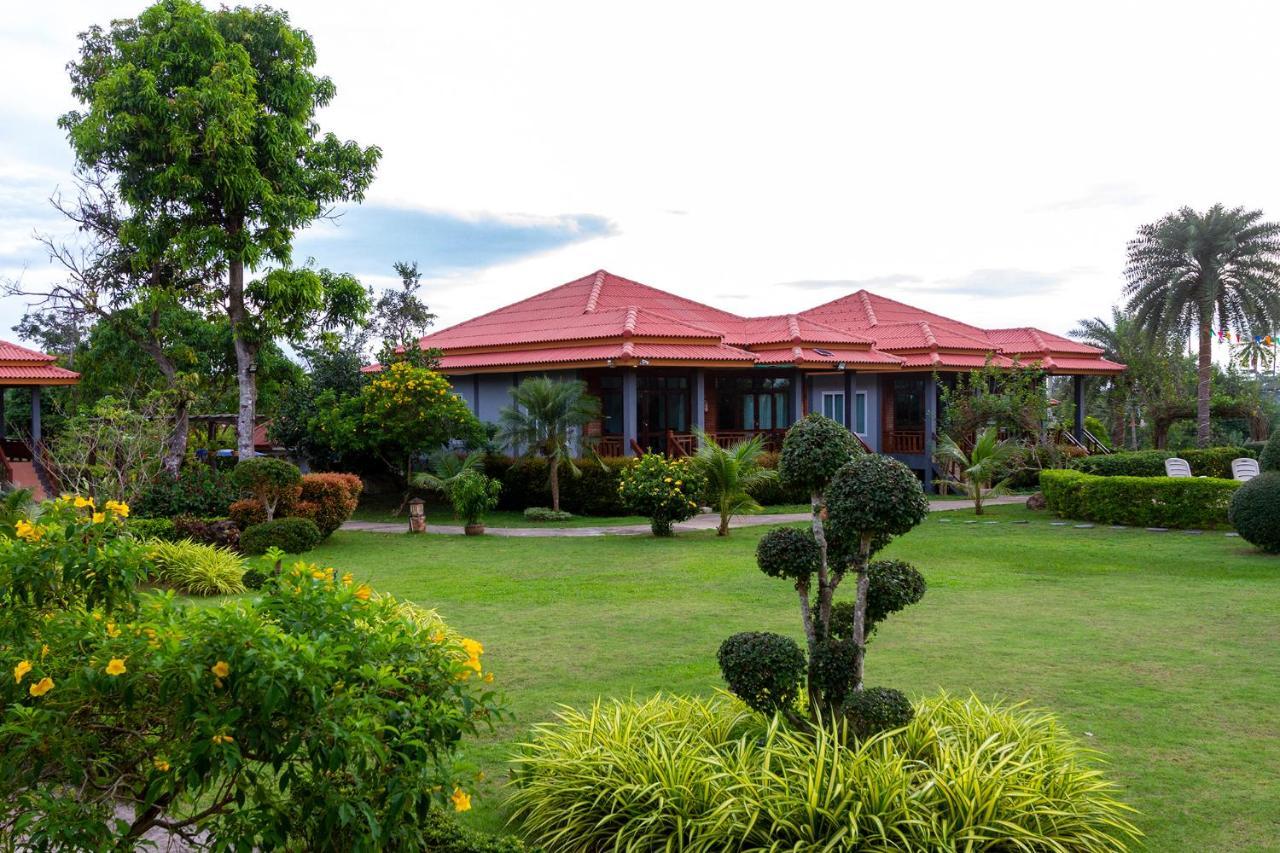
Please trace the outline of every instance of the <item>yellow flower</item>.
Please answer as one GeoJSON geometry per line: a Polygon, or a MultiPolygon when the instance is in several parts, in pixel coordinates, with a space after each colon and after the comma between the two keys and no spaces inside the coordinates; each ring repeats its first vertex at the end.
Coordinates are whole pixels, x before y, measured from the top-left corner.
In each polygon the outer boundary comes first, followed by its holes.
{"type": "Polygon", "coordinates": [[[33,684],[29,688],[29,694],[34,697],[39,697],[44,695],[54,688],[54,683],[52,679],[46,676],[38,682],[33,684]]]}
{"type": "Polygon", "coordinates": [[[211,667],[211,671],[217,678],[225,678],[229,675],[231,670],[229,664],[225,661],[219,661],[211,667]]]}
{"type": "Polygon", "coordinates": [[[35,525],[25,519],[21,519],[15,525],[15,532],[18,537],[26,541],[33,542],[38,541],[44,535],[44,530],[43,526],[35,525]]]}
{"type": "Polygon", "coordinates": [[[171,765],[162,757],[156,757],[153,762],[154,766],[158,771],[163,772],[169,771],[171,765]]]}
{"type": "Polygon", "coordinates": [[[81,496],[76,496],[74,500],[74,506],[77,508],[94,507],[94,501],[90,498],[85,498],[81,496]]]}
{"type": "Polygon", "coordinates": [[[459,788],[456,788],[450,798],[454,805],[455,811],[462,812],[470,810],[471,806],[471,800],[470,796],[459,788]]]}
{"type": "Polygon", "coordinates": [[[101,512],[93,512],[92,519],[93,523],[98,524],[105,522],[105,513],[101,512]]]}
{"type": "Polygon", "coordinates": [[[224,743],[230,743],[235,740],[232,736],[225,734],[217,734],[212,737],[212,741],[216,746],[224,743]]]}
{"type": "Polygon", "coordinates": [[[112,658],[109,662],[105,669],[106,674],[114,677],[123,674],[127,671],[124,660],[120,658],[112,658]]]}
{"type": "Polygon", "coordinates": [[[342,576],[341,581],[345,586],[350,586],[353,581],[353,573],[347,572],[342,576]]]}
{"type": "Polygon", "coordinates": [[[125,503],[120,501],[108,500],[105,505],[106,509],[121,517],[128,517],[130,513],[130,507],[125,503]]]}
{"type": "Polygon", "coordinates": [[[372,591],[368,585],[361,584],[355,591],[354,595],[358,600],[366,601],[370,598],[372,591]]]}
{"type": "Polygon", "coordinates": [[[437,631],[430,636],[430,640],[434,643],[439,643],[443,642],[445,638],[445,634],[441,631],[437,631]]]}
{"type": "Polygon", "coordinates": [[[483,676],[483,680],[487,683],[493,683],[494,679],[494,675],[491,671],[483,676]]]}
{"type": "Polygon", "coordinates": [[[478,641],[471,639],[463,639],[462,642],[463,647],[469,656],[473,658],[478,658],[484,651],[483,645],[478,641]]]}
{"type": "Polygon", "coordinates": [[[109,622],[106,625],[106,631],[108,636],[112,638],[118,637],[121,634],[115,623],[109,622]]]}
{"type": "Polygon", "coordinates": [[[47,644],[43,644],[41,650],[41,658],[46,657],[50,650],[50,648],[47,644]]]}
{"type": "Polygon", "coordinates": [[[33,668],[31,663],[27,660],[22,660],[14,667],[13,672],[15,680],[15,683],[20,683],[28,672],[33,668]]]}
{"type": "Polygon", "coordinates": [[[317,568],[312,571],[311,575],[315,579],[324,579],[326,576],[325,572],[317,568]]]}

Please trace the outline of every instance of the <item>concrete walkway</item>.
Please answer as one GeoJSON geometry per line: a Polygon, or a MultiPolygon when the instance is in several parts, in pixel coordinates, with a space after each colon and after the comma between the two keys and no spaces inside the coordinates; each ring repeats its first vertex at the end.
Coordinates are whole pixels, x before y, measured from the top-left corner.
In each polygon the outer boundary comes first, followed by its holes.
{"type": "MultiPolygon", "coordinates": [[[[607,535],[647,535],[651,532],[648,524],[630,524],[624,525],[577,527],[487,527],[486,535],[513,537],[589,537],[607,535]]],[[[809,514],[772,514],[742,515],[735,517],[731,523],[732,528],[800,522],[809,520],[809,514]]],[[[407,520],[402,523],[348,521],[341,526],[343,531],[407,534],[407,520]]],[[[673,526],[676,531],[714,530],[719,524],[719,514],[707,513],[673,526]]],[[[932,512],[971,508],[972,503],[962,500],[930,500],[930,508],[932,512]]],[[[463,527],[459,525],[427,525],[427,533],[463,536],[463,527]]],[[[1014,495],[990,499],[983,504],[989,506],[1025,503],[1026,497],[1014,495]]]]}

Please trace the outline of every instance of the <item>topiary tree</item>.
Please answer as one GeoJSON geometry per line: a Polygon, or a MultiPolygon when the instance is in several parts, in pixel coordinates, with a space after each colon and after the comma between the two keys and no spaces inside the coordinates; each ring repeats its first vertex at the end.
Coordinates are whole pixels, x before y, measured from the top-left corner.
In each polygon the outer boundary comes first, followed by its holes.
{"type": "Polygon", "coordinates": [[[1264,472],[1273,472],[1280,471],[1280,427],[1272,432],[1259,457],[1260,468],[1264,472]]]}
{"type": "Polygon", "coordinates": [[[767,714],[778,712],[791,714],[801,681],[805,673],[805,656],[793,639],[775,633],[761,632],[742,632],[729,637],[721,645],[717,657],[722,672],[732,692],[754,710],[767,714]]]}
{"type": "Polygon", "coordinates": [[[233,482],[241,490],[250,494],[261,503],[265,511],[267,521],[272,521],[278,505],[297,496],[300,491],[301,473],[296,466],[284,460],[270,457],[252,457],[239,460],[232,473],[233,482]]]}
{"type": "MultiPolygon", "coordinates": [[[[808,694],[812,715],[828,717],[841,712],[861,686],[866,635],[885,617],[921,599],[925,590],[924,578],[911,565],[898,561],[870,562],[870,557],[894,536],[907,532],[923,519],[929,505],[912,471],[888,457],[863,453],[853,436],[833,421],[811,414],[796,424],[785,439],[779,465],[783,482],[810,492],[813,515],[811,529],[776,528],[763,535],[756,549],[757,566],[768,576],[792,581],[800,601],[801,618],[808,648],[808,694]],[[859,578],[855,600],[835,608],[834,595],[849,570],[859,578]]],[[[757,697],[741,692],[768,679],[768,673],[744,674],[754,665],[752,655],[734,657],[735,669],[726,666],[722,650],[721,670],[732,691],[754,708],[757,697]]]]}
{"type": "Polygon", "coordinates": [[[1232,497],[1229,509],[1229,520],[1242,538],[1264,551],[1270,553],[1280,553],[1280,471],[1267,471],[1240,486],[1232,497]]]}

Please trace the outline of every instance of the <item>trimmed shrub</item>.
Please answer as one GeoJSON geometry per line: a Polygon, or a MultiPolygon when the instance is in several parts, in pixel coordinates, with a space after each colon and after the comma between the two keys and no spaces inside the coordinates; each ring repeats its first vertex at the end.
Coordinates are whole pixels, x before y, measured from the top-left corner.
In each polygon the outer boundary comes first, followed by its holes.
{"type": "Polygon", "coordinates": [[[623,470],[617,490],[624,506],[630,511],[649,517],[654,536],[671,536],[673,523],[687,520],[698,513],[698,504],[694,496],[703,494],[706,490],[706,481],[688,458],[670,459],[661,454],[646,453],[623,470]]]}
{"type": "Polygon", "coordinates": [[[246,589],[255,591],[261,589],[267,581],[267,575],[261,570],[255,568],[251,568],[246,571],[242,577],[242,582],[246,589]]]}
{"type": "Polygon", "coordinates": [[[265,506],[255,498],[248,498],[233,502],[228,509],[228,515],[242,531],[251,526],[263,523],[267,520],[265,506]]]}
{"type": "Polygon", "coordinates": [[[232,481],[238,489],[259,501],[266,510],[267,520],[271,520],[279,507],[296,499],[300,493],[301,474],[297,466],[282,459],[263,456],[241,459],[232,470],[232,481]]]}
{"type": "Polygon", "coordinates": [[[1211,528],[1227,526],[1230,500],[1242,483],[1226,479],[1110,476],[1093,476],[1077,471],[1044,471],[1041,475],[1041,487],[1048,509],[1064,517],[1105,523],[1145,527],[1151,526],[1175,528],[1211,528]]]}
{"type": "MultiPolygon", "coordinates": [[[[927,592],[927,584],[922,574],[910,563],[899,560],[880,560],[868,564],[868,585],[865,633],[869,639],[879,623],[891,615],[919,602],[927,592]]],[[[832,636],[839,638],[850,638],[853,632],[854,606],[849,600],[833,604],[830,629],[832,636]]]]}
{"type": "Polygon", "coordinates": [[[126,529],[138,539],[144,541],[154,540],[168,542],[177,541],[185,537],[178,535],[174,520],[167,518],[144,518],[130,517],[125,524],[126,529]]]}
{"type": "MultiPolygon", "coordinates": [[[[810,502],[810,493],[799,487],[783,483],[781,476],[753,484],[748,490],[749,495],[764,507],[789,504],[806,504],[810,502]]],[[[766,452],[761,454],[758,460],[761,467],[770,470],[778,470],[780,452],[766,452]]]]}
{"type": "Polygon", "coordinates": [[[717,657],[722,674],[731,691],[752,709],[765,714],[771,714],[791,707],[794,703],[806,669],[805,655],[793,639],[778,634],[765,632],[742,632],[728,637],[720,646],[717,657]]]}
{"type": "Polygon", "coordinates": [[[904,534],[923,521],[929,512],[929,502],[913,472],[902,462],[881,454],[863,454],[843,467],[832,479],[825,493],[830,528],[841,534],[843,539],[850,540],[853,532],[879,534],[891,536],[904,534]]]}
{"type": "Polygon", "coordinates": [[[533,853],[533,848],[528,847],[519,839],[509,835],[487,833],[461,825],[445,811],[435,808],[430,811],[422,825],[421,839],[424,845],[421,849],[435,853],[533,853]]]}
{"type": "Polygon", "coordinates": [[[1264,471],[1280,471],[1280,428],[1274,430],[1259,456],[1260,468],[1264,471]]]}
{"type": "Polygon", "coordinates": [[[321,541],[320,533],[313,521],[301,518],[282,518],[250,526],[242,531],[240,538],[241,551],[249,555],[261,555],[274,546],[290,554],[299,554],[311,550],[321,541]]]}
{"type": "Polygon", "coordinates": [[[513,820],[535,841],[558,850],[661,850],[678,843],[683,850],[951,850],[960,846],[977,850],[1124,851],[1140,839],[1131,810],[1117,799],[1117,787],[1098,771],[1094,752],[1080,745],[1047,713],[943,696],[923,700],[906,728],[861,739],[849,738],[849,723],[831,719],[807,733],[772,724],[725,697],[698,699],[658,696],[643,702],[598,702],[587,711],[562,710],[555,721],[537,726],[517,760],[512,796],[513,820]]]}
{"type": "Polygon", "coordinates": [[[523,516],[526,520],[538,522],[544,522],[565,521],[575,518],[573,514],[562,510],[557,511],[547,507],[528,507],[523,512],[523,516]]]}
{"type": "Polygon", "coordinates": [[[213,516],[222,514],[237,495],[237,490],[228,475],[207,464],[190,464],[181,468],[176,478],[161,477],[149,484],[132,507],[133,513],[138,516],[158,518],[173,518],[179,516],[213,516]]]}
{"type": "Polygon", "coordinates": [[[1215,478],[1232,479],[1231,463],[1234,459],[1243,457],[1254,458],[1256,453],[1245,447],[1215,447],[1199,449],[1193,448],[1175,452],[1166,450],[1146,450],[1088,456],[1077,460],[1073,467],[1084,473],[1101,476],[1165,477],[1164,460],[1176,457],[1185,459],[1189,464],[1194,475],[1215,478]]]}
{"type": "Polygon", "coordinates": [[[173,520],[177,538],[188,538],[199,543],[235,550],[239,550],[240,528],[236,523],[226,518],[203,518],[181,517],[173,520]]]}
{"type": "Polygon", "coordinates": [[[899,691],[891,688],[873,687],[849,694],[844,706],[844,713],[857,738],[867,738],[882,732],[904,727],[912,721],[915,712],[907,697],[899,691]]]}
{"type": "Polygon", "coordinates": [[[827,639],[819,641],[812,655],[809,670],[809,691],[812,697],[818,691],[828,707],[841,708],[859,678],[859,650],[852,640],[827,639]]]}
{"type": "Polygon", "coordinates": [[[1232,497],[1229,512],[1229,519],[1242,538],[1264,551],[1271,553],[1280,553],[1280,471],[1267,471],[1242,485],[1232,497]]]}
{"type": "Polygon", "coordinates": [[[234,552],[185,539],[179,542],[152,542],[149,555],[153,567],[151,575],[156,582],[185,594],[200,596],[237,594],[245,591],[243,580],[245,567],[242,559],[234,552]]]}
{"type": "Polygon", "coordinates": [[[865,452],[852,433],[831,419],[812,412],[795,423],[786,433],[778,465],[779,477],[785,487],[804,492],[807,500],[811,494],[823,492],[828,482],[849,462],[865,452]]]}
{"type": "Polygon", "coordinates": [[[756,550],[757,565],[763,573],[771,577],[790,579],[807,583],[812,574],[818,570],[820,562],[820,551],[811,531],[795,527],[777,527],[770,530],[759,540],[756,550]]]}
{"type": "Polygon", "coordinates": [[[283,511],[286,516],[308,518],[315,523],[323,538],[327,538],[352,516],[358,505],[360,496],[363,491],[363,482],[355,474],[330,472],[303,475],[300,482],[300,492],[297,501],[284,507],[283,511]]]}

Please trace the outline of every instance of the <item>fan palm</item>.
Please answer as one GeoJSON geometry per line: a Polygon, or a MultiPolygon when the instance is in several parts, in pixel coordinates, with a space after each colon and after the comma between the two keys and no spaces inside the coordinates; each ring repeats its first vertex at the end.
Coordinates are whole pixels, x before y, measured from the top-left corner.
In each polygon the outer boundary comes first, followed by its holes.
{"type": "Polygon", "coordinates": [[[428,471],[416,474],[412,481],[414,486],[448,495],[450,486],[463,474],[477,469],[485,454],[481,450],[462,455],[446,447],[440,447],[428,460],[428,471]]]}
{"type": "Polygon", "coordinates": [[[995,427],[988,427],[976,440],[971,451],[966,452],[954,439],[946,435],[942,436],[935,452],[937,460],[953,468],[955,475],[954,479],[945,480],[946,484],[966,493],[974,502],[975,515],[983,514],[983,499],[999,495],[1007,484],[1012,473],[1011,465],[1021,448],[1015,443],[1005,440],[999,440],[995,427]]]}
{"type": "Polygon", "coordinates": [[[553,510],[560,511],[559,468],[564,463],[575,477],[580,473],[573,461],[570,440],[570,435],[599,417],[600,408],[598,400],[586,394],[586,384],[580,380],[561,381],[543,377],[534,377],[525,380],[511,390],[512,404],[500,411],[498,439],[514,451],[523,448],[526,453],[543,457],[548,461],[550,486],[553,510]]]}
{"type": "Polygon", "coordinates": [[[1185,340],[1194,335],[1198,338],[1197,443],[1206,447],[1210,440],[1210,413],[1212,366],[1212,331],[1215,325],[1250,337],[1258,325],[1271,330],[1280,319],[1280,224],[1262,221],[1262,212],[1215,205],[1202,214],[1186,207],[1142,228],[1128,246],[1126,297],[1136,322],[1143,330],[1159,338],[1185,340]]]}
{"type": "Polygon", "coordinates": [[[763,468],[759,462],[764,450],[763,435],[757,435],[749,440],[737,443],[728,448],[722,447],[702,430],[694,427],[700,446],[694,458],[698,468],[708,481],[710,496],[720,515],[717,536],[726,536],[733,516],[741,512],[760,510],[760,504],[749,494],[752,487],[777,478],[776,471],[763,468]]]}
{"type": "Polygon", "coordinates": [[[1238,364],[1256,374],[1267,369],[1273,365],[1274,359],[1274,352],[1271,346],[1254,337],[1246,340],[1235,352],[1235,357],[1238,364]]]}

